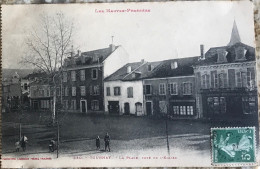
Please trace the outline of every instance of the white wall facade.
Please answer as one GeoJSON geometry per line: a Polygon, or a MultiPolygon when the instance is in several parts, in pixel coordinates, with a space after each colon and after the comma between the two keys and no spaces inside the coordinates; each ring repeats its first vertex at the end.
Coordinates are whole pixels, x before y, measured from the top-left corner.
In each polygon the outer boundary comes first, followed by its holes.
{"type": "Polygon", "coordinates": [[[112,74],[120,68],[122,67],[129,62],[129,56],[125,49],[121,46],[119,46],[112,54],[105,59],[103,64],[104,66],[104,78],[105,78],[112,74]]]}
{"type": "Polygon", "coordinates": [[[119,81],[112,81],[104,82],[104,94],[105,110],[106,112],[110,111],[108,109],[108,102],[111,101],[119,101],[119,111],[120,115],[124,114],[124,103],[128,102],[130,106],[130,114],[140,116],[144,115],[143,96],[143,85],[141,80],[137,81],[128,81],[126,82],[118,80],[119,81]],[[133,87],[133,96],[132,98],[128,98],[127,95],[127,88],[129,87],[133,87]],[[139,101],[142,105],[142,111],[138,113],[136,112],[136,108],[135,104],[139,101]],[[120,87],[121,93],[121,95],[119,96],[114,96],[114,87],[120,87]],[[110,87],[110,96],[107,96],[107,87],[110,87]]]}

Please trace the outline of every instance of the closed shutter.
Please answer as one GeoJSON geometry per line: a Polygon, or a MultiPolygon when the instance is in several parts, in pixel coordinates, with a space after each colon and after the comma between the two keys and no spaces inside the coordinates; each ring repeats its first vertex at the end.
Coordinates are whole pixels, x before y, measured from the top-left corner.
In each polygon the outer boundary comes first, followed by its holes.
{"type": "Polygon", "coordinates": [[[146,92],[146,85],[143,85],[143,93],[145,96],[146,92]]]}
{"type": "Polygon", "coordinates": [[[89,91],[91,96],[93,94],[92,91],[92,86],[89,86],[89,91]]]}

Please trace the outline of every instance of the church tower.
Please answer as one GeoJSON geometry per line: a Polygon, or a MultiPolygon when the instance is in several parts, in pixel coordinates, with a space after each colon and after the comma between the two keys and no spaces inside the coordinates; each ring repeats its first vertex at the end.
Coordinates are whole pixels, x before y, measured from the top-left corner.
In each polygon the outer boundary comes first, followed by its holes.
{"type": "Polygon", "coordinates": [[[235,21],[234,21],[231,35],[230,42],[229,41],[228,46],[231,46],[239,42],[241,42],[240,37],[237,26],[235,21]]]}

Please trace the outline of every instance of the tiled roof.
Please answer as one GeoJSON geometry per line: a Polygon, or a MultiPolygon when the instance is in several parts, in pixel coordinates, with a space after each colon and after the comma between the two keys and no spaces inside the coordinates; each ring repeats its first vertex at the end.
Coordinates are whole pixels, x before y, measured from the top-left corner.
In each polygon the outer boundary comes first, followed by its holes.
{"type": "Polygon", "coordinates": [[[169,77],[184,76],[193,75],[194,73],[193,67],[191,66],[197,62],[198,58],[198,56],[193,57],[181,58],[166,60],[162,61],[162,62],[158,67],[154,69],[150,75],[145,78],[160,78],[169,77]],[[177,63],[177,67],[173,69],[173,65],[175,61],[177,63]]]}
{"type": "Polygon", "coordinates": [[[244,62],[245,60],[236,60],[236,54],[235,49],[238,47],[244,47],[247,51],[245,55],[246,58],[246,61],[254,61],[255,59],[255,49],[252,47],[244,44],[240,42],[239,42],[231,46],[214,47],[209,49],[205,54],[205,59],[200,61],[195,64],[198,65],[204,65],[219,64],[223,64],[223,62],[218,63],[218,55],[217,50],[221,50],[222,49],[228,52],[226,57],[228,58],[226,63],[233,63],[240,62],[244,62]]]}
{"type": "MultiPolygon", "coordinates": [[[[115,49],[112,51],[110,47],[106,48],[99,49],[85,52],[82,52],[80,57],[79,54],[74,55],[76,56],[70,57],[66,60],[71,61],[73,59],[75,60],[75,64],[78,65],[88,65],[97,63],[101,63],[102,62],[116,50],[119,46],[115,46],[115,49]],[[81,56],[83,56],[85,60],[85,63],[82,63],[81,59],[83,58],[81,56]]],[[[68,62],[67,67],[71,67],[75,65],[68,62]]]]}
{"type": "Polygon", "coordinates": [[[192,66],[198,59],[197,55],[196,57],[183,58],[167,60],[154,62],[139,62],[129,63],[125,65],[114,73],[105,79],[105,81],[114,81],[118,80],[127,81],[131,81],[143,79],[156,78],[171,77],[178,76],[182,76],[193,75],[193,70],[192,66]],[[172,69],[171,64],[175,63],[173,62],[177,62],[177,68],[172,69]],[[132,70],[131,73],[127,73],[127,66],[131,66],[132,70]],[[151,71],[147,68],[151,66],[152,70],[151,71]]]}

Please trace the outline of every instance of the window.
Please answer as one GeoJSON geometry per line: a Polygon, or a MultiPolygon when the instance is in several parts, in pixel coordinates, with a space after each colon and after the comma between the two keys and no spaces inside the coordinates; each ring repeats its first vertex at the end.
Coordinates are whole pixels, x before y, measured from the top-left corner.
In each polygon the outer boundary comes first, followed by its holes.
{"type": "Polygon", "coordinates": [[[179,106],[173,106],[173,114],[175,115],[179,115],[179,106]]]}
{"type": "Polygon", "coordinates": [[[192,83],[188,82],[184,82],[186,83],[183,83],[183,95],[191,95],[192,93],[192,83]]]}
{"type": "Polygon", "coordinates": [[[80,90],[81,96],[85,96],[86,94],[86,87],[84,86],[80,86],[80,90]]]}
{"type": "Polygon", "coordinates": [[[201,83],[203,83],[201,85],[203,89],[208,89],[210,86],[209,79],[209,75],[208,74],[204,74],[203,76],[202,74],[202,79],[201,83]]]}
{"type": "Polygon", "coordinates": [[[120,87],[114,87],[114,96],[117,96],[121,95],[120,87]]]}
{"type": "Polygon", "coordinates": [[[85,79],[85,70],[80,70],[80,77],[81,81],[84,81],[85,79]]]}
{"type": "Polygon", "coordinates": [[[187,115],[193,115],[193,106],[187,106],[187,115]]]}
{"type": "Polygon", "coordinates": [[[92,79],[97,79],[98,77],[98,73],[97,69],[92,69],[92,79]]]}
{"type": "Polygon", "coordinates": [[[95,85],[97,86],[93,86],[93,94],[95,95],[99,95],[100,94],[99,89],[99,85],[95,85]]]}
{"type": "Polygon", "coordinates": [[[72,96],[76,96],[76,87],[72,87],[72,96]]]}
{"type": "Polygon", "coordinates": [[[149,63],[147,67],[149,72],[150,70],[151,72],[152,68],[151,63],[150,65],[149,63]]]}
{"type": "Polygon", "coordinates": [[[159,85],[159,94],[161,95],[165,95],[166,94],[165,85],[164,83],[160,84],[159,85]]]}
{"type": "Polygon", "coordinates": [[[237,72],[236,75],[236,86],[239,87],[247,87],[247,74],[244,72],[237,72]]]}
{"type": "Polygon", "coordinates": [[[166,114],[167,112],[167,106],[165,101],[159,101],[160,114],[161,113],[162,113],[166,114]]]}
{"type": "Polygon", "coordinates": [[[27,90],[28,88],[28,86],[26,82],[24,85],[24,90],[27,90]]]}
{"type": "Polygon", "coordinates": [[[215,71],[211,71],[210,73],[211,77],[211,88],[218,88],[218,77],[216,69],[215,71]]]}
{"type": "Polygon", "coordinates": [[[50,89],[48,89],[50,88],[46,89],[47,94],[46,92],[47,97],[50,97],[50,89]]]}
{"type": "Polygon", "coordinates": [[[50,89],[50,96],[53,96],[54,90],[54,88],[52,86],[50,89]]]}
{"type": "Polygon", "coordinates": [[[107,96],[108,96],[112,95],[110,93],[110,87],[106,87],[107,96]]]}
{"type": "Polygon", "coordinates": [[[68,92],[68,87],[65,87],[65,96],[68,96],[69,90],[68,92]]]}
{"type": "Polygon", "coordinates": [[[71,79],[72,81],[76,81],[76,72],[75,71],[71,71],[71,79]]]}
{"type": "Polygon", "coordinates": [[[128,87],[127,90],[127,97],[129,98],[133,98],[133,87],[128,87]]]}
{"type": "Polygon", "coordinates": [[[227,88],[227,73],[220,73],[219,76],[219,88],[227,88]]]}
{"type": "Polygon", "coordinates": [[[177,83],[173,83],[169,84],[170,86],[170,94],[173,95],[177,95],[178,94],[177,83]]]}
{"type": "Polygon", "coordinates": [[[152,93],[152,86],[150,85],[145,85],[145,94],[147,95],[151,95],[152,93]]]}
{"type": "Polygon", "coordinates": [[[246,51],[244,48],[245,47],[237,47],[236,49],[235,47],[236,59],[236,60],[240,60],[243,59],[241,60],[245,59],[245,55],[246,51]]]}
{"type": "Polygon", "coordinates": [[[257,108],[256,97],[252,96],[244,96],[243,98],[242,96],[242,101],[243,113],[246,114],[252,114],[256,113],[257,108]]]}
{"type": "Polygon", "coordinates": [[[180,106],[180,115],[186,115],[186,107],[184,106],[180,106]]]}
{"type": "Polygon", "coordinates": [[[63,109],[67,110],[68,108],[68,100],[63,100],[63,109]]]}
{"type": "Polygon", "coordinates": [[[255,86],[255,73],[253,72],[255,72],[254,68],[247,68],[247,86],[251,87],[249,88],[254,88],[255,86]]]}
{"type": "Polygon", "coordinates": [[[67,72],[63,72],[63,82],[67,82],[67,72]]]}
{"type": "Polygon", "coordinates": [[[76,110],[76,100],[71,100],[71,110],[76,110]]]}
{"type": "Polygon", "coordinates": [[[97,100],[92,100],[91,103],[91,109],[94,110],[99,110],[99,101],[97,100]]]}

